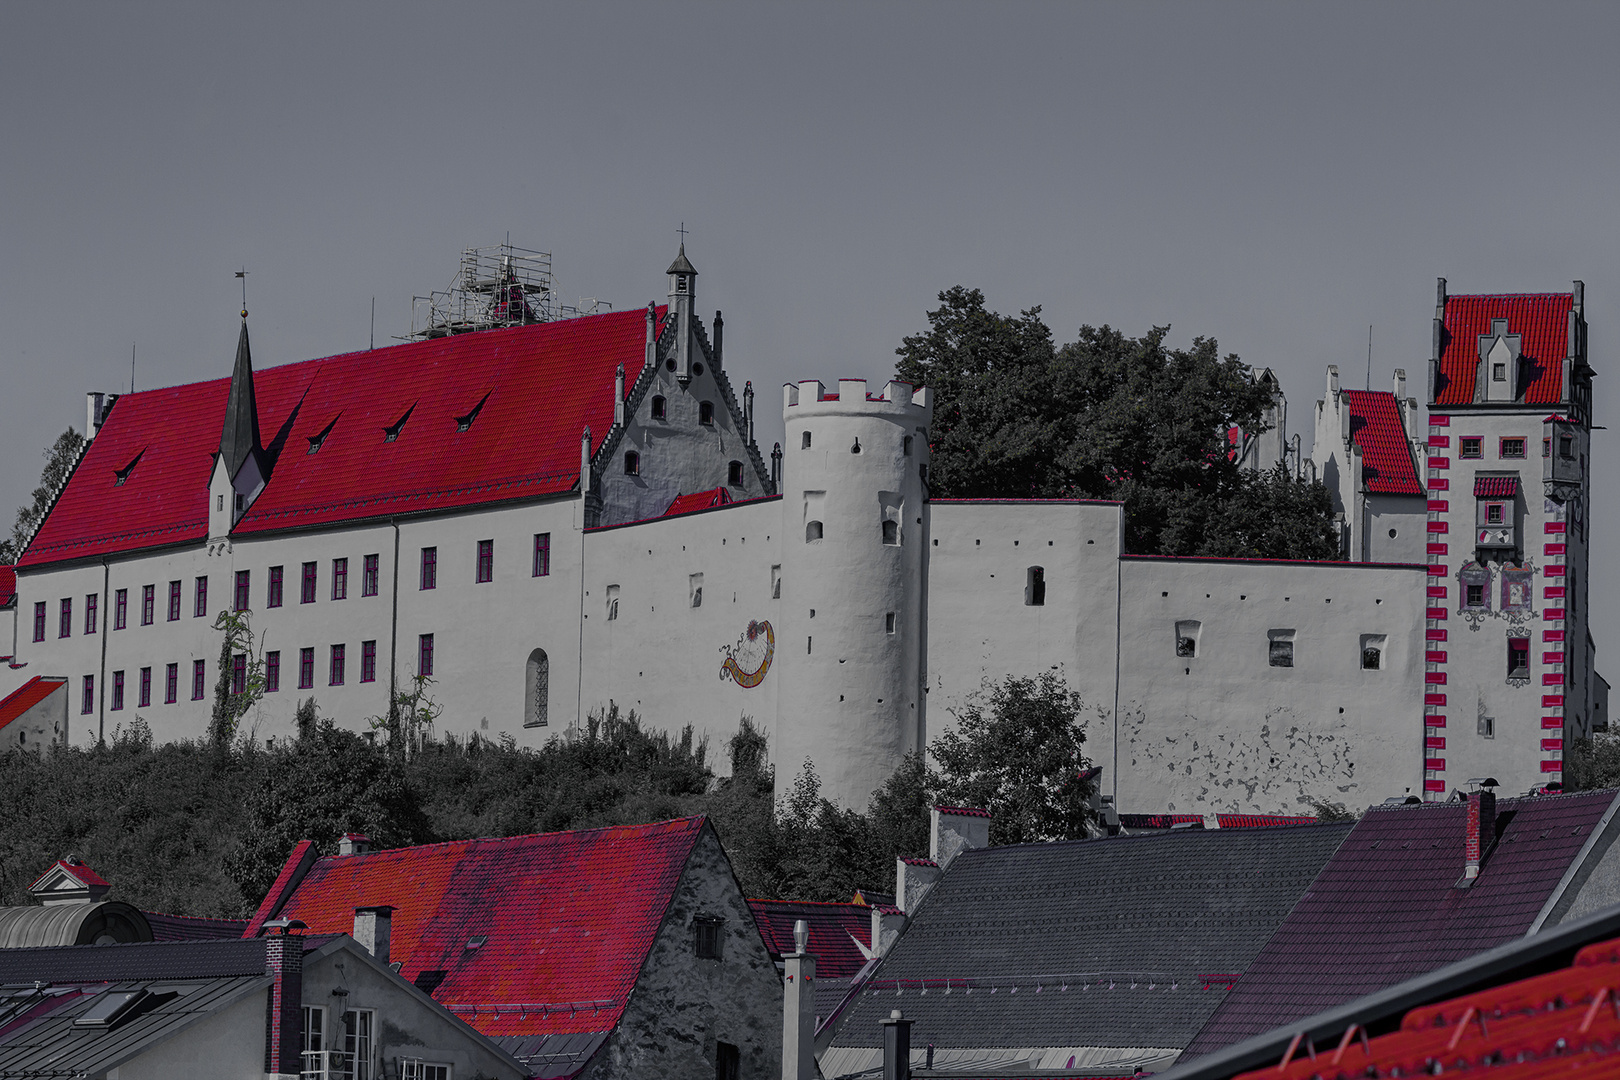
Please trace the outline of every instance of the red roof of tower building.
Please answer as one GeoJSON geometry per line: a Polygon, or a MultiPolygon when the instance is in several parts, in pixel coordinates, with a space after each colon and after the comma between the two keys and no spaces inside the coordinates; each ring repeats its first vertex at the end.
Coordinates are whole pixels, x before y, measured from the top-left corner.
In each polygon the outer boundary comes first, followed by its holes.
{"type": "Polygon", "coordinates": [[[806,921],[810,934],[807,950],[816,957],[818,978],[850,979],[860,971],[868,959],[862,949],[870,947],[872,908],[864,904],[782,901],[751,899],[748,904],[769,952],[777,959],[796,952],[793,934],[794,924],[800,920],[806,921]]]}
{"type": "Polygon", "coordinates": [[[1574,303],[1573,293],[1448,296],[1445,301],[1439,379],[1435,395],[1437,405],[1469,404],[1474,402],[1480,336],[1491,332],[1493,319],[1506,319],[1508,333],[1521,336],[1520,353],[1529,363],[1529,379],[1520,402],[1534,404],[1555,404],[1564,400],[1563,364],[1568,352],[1568,317],[1574,303]]]}
{"type": "Polygon", "coordinates": [[[1351,439],[1360,448],[1363,464],[1363,481],[1368,492],[1408,495],[1423,495],[1423,490],[1418,477],[1397,402],[1393,394],[1385,391],[1357,391],[1343,390],[1350,416],[1351,439]]]}
{"type": "MultiPolygon", "coordinates": [[[[579,478],[582,429],[590,427],[594,453],[613,427],[615,368],[624,363],[629,387],[645,358],[646,312],[636,310],[446,337],[263,369],[253,378],[263,445],[275,464],[269,482],[232,532],[244,534],[546,496],[572,490],[579,478]]],[[[121,396],[19,565],[26,566],[206,539],[208,483],[220,443],[230,379],[220,379],[121,396]]]]}
{"type": "Polygon", "coordinates": [[[497,839],[478,839],[314,859],[299,881],[296,871],[307,859],[301,844],[245,932],[255,935],[269,917],[300,919],[315,933],[350,933],[356,906],[393,904],[389,948],[404,977],[417,982],[487,1036],[522,1036],[611,1031],[621,1015],[706,819],[698,817],[649,824],[497,839]]]}
{"type": "Polygon", "coordinates": [[[5,698],[0,701],[0,729],[15,720],[33,707],[46,699],[52,693],[66,685],[67,679],[42,676],[35,676],[5,698]]]}

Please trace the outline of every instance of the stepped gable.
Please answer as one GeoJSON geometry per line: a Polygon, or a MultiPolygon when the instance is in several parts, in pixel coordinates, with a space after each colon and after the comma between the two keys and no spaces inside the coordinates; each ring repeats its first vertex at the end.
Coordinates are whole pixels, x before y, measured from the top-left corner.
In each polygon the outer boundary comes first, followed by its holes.
{"type": "MultiPolygon", "coordinates": [[[[271,916],[302,920],[313,933],[351,933],[356,906],[393,905],[389,953],[403,975],[490,1037],[533,1037],[608,1032],[617,1024],[706,819],[695,817],[650,824],[494,839],[478,839],[314,859],[297,881],[296,869],[284,875],[292,890],[283,897],[273,890],[246,932],[254,935],[271,916]]],[[[295,850],[288,867],[305,862],[303,850],[295,850]]]]}
{"type": "Polygon", "coordinates": [[[867,959],[864,949],[870,947],[872,908],[864,904],[786,901],[749,899],[748,904],[773,961],[796,952],[793,934],[794,924],[800,920],[806,921],[810,932],[808,950],[816,959],[817,979],[849,979],[860,971],[867,959]]]}
{"type": "Polygon", "coordinates": [[[1440,372],[1444,385],[1436,388],[1437,405],[1473,404],[1479,360],[1478,338],[1491,332],[1493,319],[1507,319],[1509,334],[1521,335],[1521,356],[1532,364],[1533,373],[1519,402],[1529,404],[1556,404],[1564,401],[1563,364],[1568,352],[1568,317],[1575,301],[1572,293],[1543,294],[1458,295],[1445,297],[1440,372]]]}
{"type": "Polygon", "coordinates": [[[911,1045],[966,1050],[1000,1048],[1056,1051],[1054,1068],[1063,1068],[1069,1055],[1093,1068],[1130,1067],[1128,1058],[1161,1060],[1186,1045],[1351,830],[1349,822],[1291,827],[1201,830],[968,850],[960,854],[927,896],[914,920],[864,986],[833,1046],[881,1047],[881,1020],[897,1007],[914,1020],[911,1045]]]}
{"type": "Polygon", "coordinates": [[[1419,496],[1424,494],[1414,464],[1412,452],[1394,395],[1390,392],[1343,390],[1350,415],[1351,438],[1361,451],[1363,466],[1362,479],[1368,492],[1419,496]]]}
{"type": "MultiPolygon", "coordinates": [[[[615,368],[638,371],[645,359],[646,311],[635,310],[408,343],[257,371],[253,394],[271,469],[269,481],[232,532],[239,535],[544,497],[572,490],[579,479],[581,431],[589,425],[595,450],[613,427],[615,368]]],[[[224,424],[231,379],[219,379],[121,396],[18,566],[26,567],[207,540],[209,481],[224,424]]]]}
{"type": "Polygon", "coordinates": [[[1467,803],[1453,802],[1371,807],[1187,1049],[1183,1061],[1206,1054],[1524,936],[1616,797],[1612,790],[1571,795],[1497,801],[1496,842],[1470,888],[1458,888],[1465,863],[1467,803]]]}

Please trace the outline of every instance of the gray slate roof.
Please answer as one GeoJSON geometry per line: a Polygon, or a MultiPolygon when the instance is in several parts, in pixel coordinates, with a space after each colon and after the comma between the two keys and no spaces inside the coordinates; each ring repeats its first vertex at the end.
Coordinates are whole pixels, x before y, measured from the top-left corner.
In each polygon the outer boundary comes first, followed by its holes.
{"type": "Polygon", "coordinates": [[[1218,1005],[1233,977],[1244,972],[1352,828],[1347,822],[1286,828],[1212,830],[992,848],[965,852],[953,862],[849,1012],[834,1046],[881,1046],[880,1020],[896,1007],[914,1019],[911,1045],[947,1047],[1184,1047],[1218,1005]]]}

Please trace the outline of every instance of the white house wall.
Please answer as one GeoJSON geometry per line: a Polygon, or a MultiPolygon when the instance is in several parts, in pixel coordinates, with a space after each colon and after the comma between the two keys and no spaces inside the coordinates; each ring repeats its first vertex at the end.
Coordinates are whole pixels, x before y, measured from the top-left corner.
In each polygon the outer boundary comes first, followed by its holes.
{"type": "Polygon", "coordinates": [[[1180,812],[1310,813],[1307,796],[1358,806],[1421,790],[1423,570],[1419,567],[1144,558],[1121,559],[1121,670],[1117,758],[1100,762],[1115,767],[1119,805],[1180,812]],[[1293,632],[1293,667],[1273,667],[1269,661],[1272,632],[1293,632]],[[1363,635],[1385,635],[1382,670],[1362,668],[1363,635]],[[1177,656],[1178,623],[1197,623],[1195,657],[1177,656]]]}

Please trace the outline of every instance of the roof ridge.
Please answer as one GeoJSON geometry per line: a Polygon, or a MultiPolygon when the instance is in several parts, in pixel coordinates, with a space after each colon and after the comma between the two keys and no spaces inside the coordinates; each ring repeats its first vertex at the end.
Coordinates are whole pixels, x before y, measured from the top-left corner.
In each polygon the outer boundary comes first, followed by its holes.
{"type": "MultiPolygon", "coordinates": [[[[446,848],[460,844],[533,840],[569,835],[581,835],[619,829],[651,830],[659,827],[683,825],[706,820],[706,815],[699,814],[685,817],[666,819],[656,822],[608,825],[579,829],[557,830],[553,832],[466,838],[375,850],[351,855],[337,855],[319,856],[319,862],[339,858],[344,860],[369,859],[392,854],[423,851],[430,848],[446,848]]],[[[665,831],[675,832],[679,830],[671,828],[665,831]]],[[[650,831],[643,835],[654,835],[650,831]]]]}

